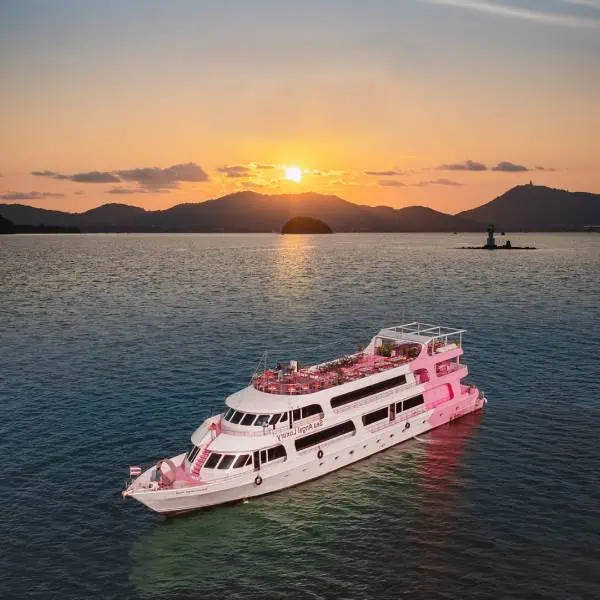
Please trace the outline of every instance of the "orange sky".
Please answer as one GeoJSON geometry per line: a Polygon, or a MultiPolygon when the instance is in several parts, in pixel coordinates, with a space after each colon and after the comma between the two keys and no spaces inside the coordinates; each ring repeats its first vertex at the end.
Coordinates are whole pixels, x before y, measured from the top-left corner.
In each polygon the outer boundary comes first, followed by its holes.
{"type": "Polygon", "coordinates": [[[552,0],[544,12],[530,0],[473,3],[467,0],[376,0],[368,6],[355,0],[287,6],[266,0],[252,4],[233,1],[227,11],[219,3],[203,6],[181,1],[157,5],[138,2],[75,3],[59,0],[33,6],[28,0],[0,8],[0,77],[4,84],[0,102],[0,200],[76,212],[108,202],[123,202],[154,209],[211,198],[243,188],[269,193],[312,191],[336,194],[354,202],[399,207],[418,203],[452,213],[484,203],[514,185],[527,182],[600,193],[600,6],[552,0]],[[301,183],[284,180],[284,165],[296,165],[304,171],[301,183]]]}

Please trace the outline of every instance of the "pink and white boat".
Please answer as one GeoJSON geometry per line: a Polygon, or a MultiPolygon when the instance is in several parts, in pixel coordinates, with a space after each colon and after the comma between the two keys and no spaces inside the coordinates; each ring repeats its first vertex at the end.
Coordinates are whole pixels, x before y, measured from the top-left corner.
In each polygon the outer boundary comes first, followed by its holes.
{"type": "Polygon", "coordinates": [[[158,513],[173,514],[241,500],[285,489],[324,475],[482,408],[487,401],[480,389],[462,383],[469,370],[461,360],[463,330],[415,322],[381,329],[363,351],[302,369],[294,360],[255,374],[250,385],[228,397],[224,413],[207,418],[191,436],[192,446],[188,452],[162,461],[144,471],[133,466],[123,496],[134,498],[158,513]]]}

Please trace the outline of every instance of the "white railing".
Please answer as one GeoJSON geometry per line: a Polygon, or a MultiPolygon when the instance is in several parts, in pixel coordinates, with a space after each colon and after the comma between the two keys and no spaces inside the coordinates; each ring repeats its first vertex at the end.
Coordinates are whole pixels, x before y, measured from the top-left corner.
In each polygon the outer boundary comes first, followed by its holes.
{"type": "Polygon", "coordinates": [[[382,400],[399,392],[415,387],[415,384],[409,382],[386,391],[354,401],[342,406],[333,409],[334,414],[339,414],[351,409],[353,409],[378,401],[382,400]]]}

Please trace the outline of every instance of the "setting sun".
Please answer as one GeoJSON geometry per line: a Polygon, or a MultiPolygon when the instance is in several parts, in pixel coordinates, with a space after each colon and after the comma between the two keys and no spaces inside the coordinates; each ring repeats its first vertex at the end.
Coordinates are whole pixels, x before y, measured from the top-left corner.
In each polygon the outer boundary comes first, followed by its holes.
{"type": "Polygon", "coordinates": [[[302,179],[302,172],[300,168],[294,166],[290,166],[285,168],[285,179],[299,183],[302,179]]]}

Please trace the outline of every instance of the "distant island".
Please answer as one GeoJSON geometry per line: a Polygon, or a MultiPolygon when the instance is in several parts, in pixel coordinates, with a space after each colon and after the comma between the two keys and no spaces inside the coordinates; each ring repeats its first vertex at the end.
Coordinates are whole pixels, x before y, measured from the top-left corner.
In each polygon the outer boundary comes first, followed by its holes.
{"type": "Polygon", "coordinates": [[[291,219],[284,224],[281,231],[282,234],[332,234],[333,232],[331,228],[323,221],[309,217],[298,216],[291,219]]]}
{"type": "Polygon", "coordinates": [[[0,204],[0,214],[18,226],[53,228],[75,228],[83,232],[227,232],[253,233],[281,231],[284,224],[297,215],[305,215],[324,222],[335,232],[485,232],[489,223],[494,223],[499,231],[515,232],[528,231],[583,231],[587,227],[600,226],[600,194],[573,192],[528,184],[515,187],[493,200],[477,208],[452,215],[421,206],[413,206],[397,209],[386,206],[370,206],[351,203],[337,196],[313,193],[268,195],[249,191],[238,192],[204,202],[180,204],[164,210],[150,210],[123,204],[106,204],[81,213],[72,213],[48,210],[20,204],[0,204]]]}
{"type": "Polygon", "coordinates": [[[63,226],[28,225],[16,225],[11,221],[0,215],[0,234],[8,234],[25,233],[29,234],[42,233],[81,233],[79,228],[72,226],[67,227],[63,226]]]}

